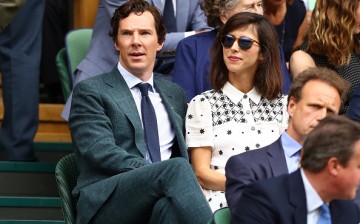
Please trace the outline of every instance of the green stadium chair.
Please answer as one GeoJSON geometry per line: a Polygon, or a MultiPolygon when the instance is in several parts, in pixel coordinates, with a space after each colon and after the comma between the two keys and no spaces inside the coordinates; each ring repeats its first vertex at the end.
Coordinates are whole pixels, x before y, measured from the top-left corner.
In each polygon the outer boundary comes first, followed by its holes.
{"type": "Polygon", "coordinates": [[[230,224],[231,222],[231,216],[230,209],[227,207],[223,208],[222,208],[215,211],[213,215],[213,219],[208,222],[208,224],[230,224]]]}
{"type": "Polygon", "coordinates": [[[62,210],[64,217],[65,224],[75,224],[76,216],[76,202],[74,197],[72,197],[72,191],[76,184],[79,173],[75,152],[65,156],[57,163],[55,170],[55,176],[59,193],[62,206],[62,210]]]}

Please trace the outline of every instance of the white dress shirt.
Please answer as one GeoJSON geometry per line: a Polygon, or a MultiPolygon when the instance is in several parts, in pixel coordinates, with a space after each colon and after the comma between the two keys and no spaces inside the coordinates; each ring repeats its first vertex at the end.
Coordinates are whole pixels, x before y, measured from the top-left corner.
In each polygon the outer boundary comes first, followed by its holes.
{"type": "MultiPolygon", "coordinates": [[[[157,120],[158,128],[159,139],[161,158],[162,161],[170,158],[172,152],[171,148],[174,142],[175,133],[173,129],[166,109],[163,103],[160,95],[154,87],[153,78],[153,73],[151,77],[146,83],[150,84],[152,88],[148,94],[151,101],[155,110],[157,120]]],[[[118,69],[120,73],[123,77],[131,92],[133,96],[141,121],[142,123],[141,106],[141,98],[142,98],[140,90],[135,86],[140,83],[145,83],[135,76],[130,73],[123,67],[118,62],[118,69]]],[[[146,152],[146,160],[150,162],[151,160],[148,152],[146,152]]]]}

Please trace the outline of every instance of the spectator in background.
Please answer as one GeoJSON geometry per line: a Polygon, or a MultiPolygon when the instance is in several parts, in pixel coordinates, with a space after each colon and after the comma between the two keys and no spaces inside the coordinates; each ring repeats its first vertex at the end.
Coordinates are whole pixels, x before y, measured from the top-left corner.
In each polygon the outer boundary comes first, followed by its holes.
{"type": "MultiPolygon", "coordinates": [[[[13,11],[13,18],[0,35],[0,71],[2,74],[2,86],[3,94],[4,114],[0,132],[0,145],[4,150],[8,160],[15,161],[37,161],[33,151],[33,141],[37,131],[38,123],[39,91],[39,82],[41,51],[42,33],[42,24],[45,4],[45,0],[27,0],[22,6],[17,13],[13,11]]],[[[9,2],[21,3],[21,1],[2,1],[0,4],[0,12],[5,8],[5,13],[9,2]]],[[[1,18],[7,15],[0,13],[0,19],[1,18]]]]}
{"type": "Polygon", "coordinates": [[[307,134],[326,116],[331,115],[338,114],[342,102],[344,102],[347,90],[347,85],[337,73],[329,69],[323,68],[314,68],[303,71],[293,82],[288,97],[288,104],[289,124],[287,130],[272,144],[261,149],[253,150],[231,157],[226,164],[226,198],[231,211],[233,212],[244,189],[247,185],[259,180],[270,178],[284,174],[294,172],[298,167],[303,142],[307,134]]]}
{"type": "MultiPolygon", "coordinates": [[[[211,46],[213,43],[219,30],[231,16],[239,12],[252,12],[260,14],[263,14],[262,0],[202,0],[202,7],[207,18],[208,25],[215,28],[213,31],[197,34],[180,41],[176,51],[176,57],[173,76],[173,81],[181,86],[185,91],[186,96],[189,102],[195,96],[204,92],[205,91],[212,89],[209,76],[210,62],[210,57],[209,55],[211,46]]],[[[283,75],[283,92],[287,93],[291,82],[281,48],[279,48],[279,52],[281,60],[281,67],[283,75]]]]}
{"type": "Polygon", "coordinates": [[[287,174],[277,177],[259,181],[247,186],[244,191],[242,196],[236,205],[232,218],[232,223],[236,224],[240,223],[253,224],[265,223],[270,224],[284,224],[307,223],[358,224],[360,221],[360,214],[356,205],[350,200],[354,198],[357,190],[360,184],[360,125],[342,116],[330,116],[323,119],[309,134],[306,138],[303,147],[301,162],[301,169],[291,174],[287,174]]]}
{"type": "Polygon", "coordinates": [[[304,43],[301,45],[300,50],[306,51],[301,54],[293,54],[291,58],[290,71],[294,65],[298,68],[304,68],[308,67],[309,60],[304,60],[303,54],[308,52],[317,66],[326,67],[335,71],[344,79],[350,83],[350,87],[347,96],[347,100],[341,109],[339,114],[344,114],[347,110],[354,91],[360,84],[359,72],[360,68],[360,0],[317,0],[308,29],[308,31],[304,39],[304,43]]]}
{"type": "Polygon", "coordinates": [[[304,3],[300,0],[264,0],[264,15],[266,15],[274,25],[278,35],[279,40],[279,44],[282,46],[286,62],[290,61],[290,56],[293,51],[294,47],[301,43],[303,36],[306,31],[309,22],[306,19],[306,9],[304,3]]]}
{"type": "Polygon", "coordinates": [[[210,77],[214,88],[199,95],[190,101],[186,119],[186,141],[189,148],[191,162],[198,180],[213,211],[227,206],[224,193],[225,189],[225,164],[232,155],[269,145],[276,140],[287,126],[288,118],[286,110],[286,97],[281,94],[282,79],[276,31],[270,21],[264,16],[255,13],[243,12],[231,17],[219,31],[211,50],[211,60],[210,77]]]}
{"type": "MultiPolygon", "coordinates": [[[[78,66],[73,79],[74,86],[79,82],[85,79],[110,71],[115,66],[118,61],[118,54],[117,54],[112,41],[108,35],[110,28],[108,22],[116,8],[128,1],[125,0],[99,0],[99,4],[92,37],[89,50],[85,58],[78,66]]],[[[170,0],[171,4],[176,2],[176,7],[174,8],[176,16],[172,18],[176,21],[171,24],[172,28],[166,28],[171,31],[166,36],[163,49],[158,53],[158,57],[165,58],[169,56],[173,57],[175,53],[176,47],[179,41],[185,37],[208,28],[202,11],[199,4],[200,0],[190,0],[172,1],[170,0]]],[[[160,9],[163,14],[166,2],[169,2],[169,0],[164,1],[160,0],[145,0],[152,5],[160,9]]],[[[62,117],[67,120],[68,118],[72,95],[67,101],[63,112],[62,117]]]]}
{"type": "Polygon", "coordinates": [[[184,135],[184,122],[187,105],[182,89],[175,84],[153,75],[153,69],[157,50],[161,50],[165,40],[166,30],[162,22],[162,18],[158,10],[143,0],[129,0],[116,10],[111,20],[111,30],[110,35],[113,39],[116,50],[120,52],[118,64],[110,72],[82,81],[75,87],[69,122],[69,126],[77,149],[77,157],[80,173],[73,195],[77,197],[77,223],[157,223],[206,223],[211,217],[211,211],[197,182],[189,161],[184,135]],[[144,110],[153,106],[152,112],[144,110]]]}

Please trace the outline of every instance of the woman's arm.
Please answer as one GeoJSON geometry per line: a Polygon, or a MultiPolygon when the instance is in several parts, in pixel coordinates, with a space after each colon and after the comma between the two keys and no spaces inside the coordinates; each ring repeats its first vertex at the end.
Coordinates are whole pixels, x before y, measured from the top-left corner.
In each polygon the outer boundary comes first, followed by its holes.
{"type": "Polygon", "coordinates": [[[210,147],[196,147],[192,148],[189,148],[191,157],[191,162],[195,172],[195,174],[202,188],[208,189],[210,190],[225,191],[225,179],[226,181],[225,175],[218,172],[214,170],[210,169],[210,163],[212,155],[212,148],[210,147]]]}

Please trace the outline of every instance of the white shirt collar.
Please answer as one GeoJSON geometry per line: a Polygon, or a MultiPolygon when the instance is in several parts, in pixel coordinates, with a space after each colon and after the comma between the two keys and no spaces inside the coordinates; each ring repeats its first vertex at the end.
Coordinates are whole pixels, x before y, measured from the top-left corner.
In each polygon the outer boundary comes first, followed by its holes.
{"type": "Polygon", "coordinates": [[[302,168],[300,170],[302,179],[303,181],[306,195],[307,211],[308,213],[313,212],[313,211],[318,209],[322,204],[324,204],[323,200],[320,197],[307,178],[302,168]]]}
{"type": "Polygon", "coordinates": [[[261,95],[260,94],[256,89],[255,86],[252,90],[245,94],[236,88],[228,82],[227,81],[222,89],[222,90],[225,95],[230,98],[231,101],[235,103],[239,103],[242,100],[244,95],[246,95],[256,104],[258,104],[259,103],[261,99],[261,95]]]}
{"type": "MultiPolygon", "coordinates": [[[[129,88],[130,89],[131,89],[137,85],[139,83],[144,83],[142,80],[137,77],[133,75],[124,68],[119,62],[117,66],[118,69],[120,73],[123,77],[125,81],[129,88]]],[[[153,90],[153,92],[156,92],[153,83],[153,73],[150,78],[146,83],[149,83],[151,86],[153,90]]]]}

